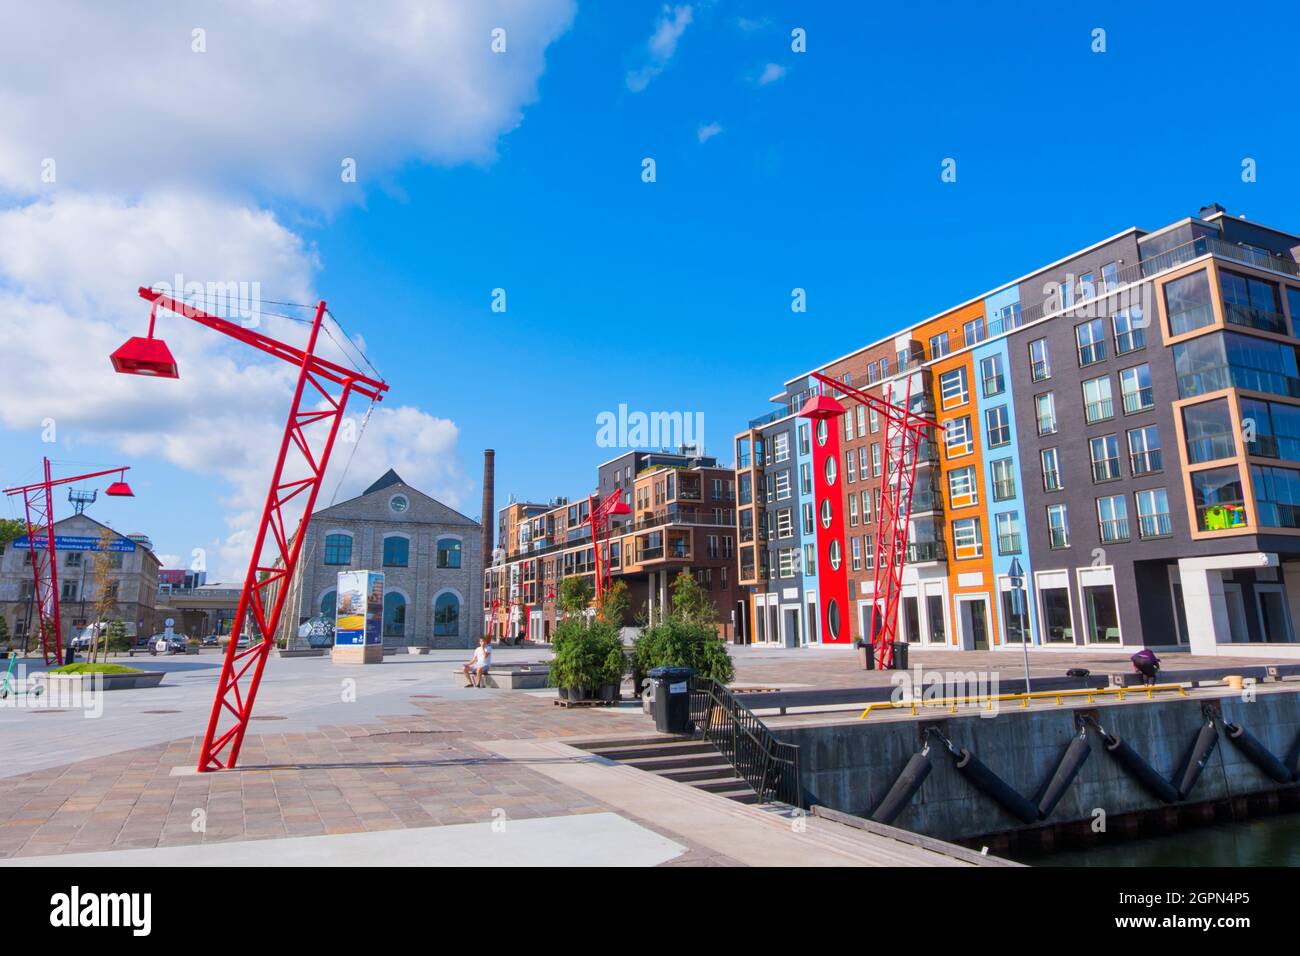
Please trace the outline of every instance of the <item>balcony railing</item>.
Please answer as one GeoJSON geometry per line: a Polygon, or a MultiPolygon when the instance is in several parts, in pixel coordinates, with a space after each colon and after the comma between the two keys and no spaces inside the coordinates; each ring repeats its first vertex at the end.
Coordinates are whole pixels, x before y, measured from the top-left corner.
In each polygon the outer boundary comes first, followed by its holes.
{"type": "Polygon", "coordinates": [[[1118,458],[1106,458],[1093,462],[1093,482],[1101,482],[1113,480],[1122,476],[1118,458]]]}
{"type": "MultiPolygon", "coordinates": [[[[945,541],[929,541],[927,542],[916,542],[907,544],[907,560],[912,563],[932,561],[943,561],[947,558],[945,541]]],[[[867,567],[874,567],[874,554],[867,555],[867,567]]]]}
{"type": "Polygon", "coordinates": [[[1125,413],[1129,414],[1154,408],[1153,388],[1149,386],[1123,392],[1123,405],[1125,413]]]}
{"type": "Polygon", "coordinates": [[[1225,321],[1232,324],[1285,335],[1287,331],[1285,317],[1280,313],[1230,302],[1224,302],[1225,321]]]}
{"type": "Polygon", "coordinates": [[[1130,536],[1127,518],[1105,519],[1099,522],[1101,541],[1105,543],[1114,543],[1128,541],[1130,536]]]}
{"type": "MultiPolygon", "coordinates": [[[[1189,438],[1186,443],[1189,462],[1194,464],[1233,457],[1236,453],[1236,445],[1234,436],[1229,431],[1197,438],[1189,438]]],[[[1254,454],[1261,454],[1258,452],[1250,452],[1254,454]]]]}
{"type": "Polygon", "coordinates": [[[1168,536],[1172,534],[1172,522],[1169,513],[1156,513],[1152,514],[1139,516],[1139,534],[1143,539],[1168,536]]]}
{"type": "Polygon", "coordinates": [[[1113,401],[1109,399],[1103,399],[1085,404],[1085,418],[1087,423],[1093,423],[1114,417],[1113,401]]]}
{"type": "Polygon", "coordinates": [[[1162,471],[1162,453],[1158,448],[1148,451],[1130,454],[1130,462],[1133,475],[1137,476],[1162,471]]]}
{"type": "Polygon", "coordinates": [[[1067,528],[1053,527],[1049,529],[1049,546],[1053,549],[1061,549],[1069,547],[1069,533],[1067,528]]]}
{"type": "Polygon", "coordinates": [[[1013,554],[1021,552],[1021,536],[1018,532],[1017,533],[1001,534],[998,537],[998,546],[1000,554],[1013,554]]]}
{"type": "Polygon", "coordinates": [[[1225,364],[1205,367],[1195,372],[1178,376],[1180,397],[1189,398],[1234,386],[1243,389],[1300,398],[1300,379],[1277,373],[1225,364]]]}

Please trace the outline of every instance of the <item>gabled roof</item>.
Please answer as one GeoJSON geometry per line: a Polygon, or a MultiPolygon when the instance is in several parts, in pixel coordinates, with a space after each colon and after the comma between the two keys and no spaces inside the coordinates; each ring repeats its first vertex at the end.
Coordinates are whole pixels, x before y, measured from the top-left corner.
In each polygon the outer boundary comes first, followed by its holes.
{"type": "Polygon", "coordinates": [[[371,485],[362,492],[362,496],[399,484],[405,485],[406,484],[400,476],[396,473],[394,469],[390,468],[387,472],[371,485]]]}

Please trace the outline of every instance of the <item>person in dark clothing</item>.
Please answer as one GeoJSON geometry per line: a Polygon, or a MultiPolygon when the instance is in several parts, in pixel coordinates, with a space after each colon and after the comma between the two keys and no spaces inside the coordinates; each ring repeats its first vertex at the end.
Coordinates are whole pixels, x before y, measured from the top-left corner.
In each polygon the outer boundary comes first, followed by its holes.
{"type": "Polygon", "coordinates": [[[1155,683],[1161,664],[1160,660],[1153,651],[1148,648],[1144,648],[1131,656],[1131,661],[1136,672],[1142,675],[1145,685],[1151,685],[1155,683]]]}

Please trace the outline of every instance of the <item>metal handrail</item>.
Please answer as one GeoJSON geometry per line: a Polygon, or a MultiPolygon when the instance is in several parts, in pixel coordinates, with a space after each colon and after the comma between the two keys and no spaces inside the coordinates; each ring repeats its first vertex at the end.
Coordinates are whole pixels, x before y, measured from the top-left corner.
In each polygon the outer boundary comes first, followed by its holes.
{"type": "Polygon", "coordinates": [[[930,698],[911,698],[900,700],[879,701],[868,704],[860,714],[858,720],[864,720],[877,710],[892,710],[908,708],[913,716],[918,715],[918,707],[947,707],[950,713],[956,713],[959,706],[986,705],[986,709],[992,710],[995,702],[1017,701],[1026,709],[1032,700],[1052,700],[1060,706],[1065,699],[1086,698],[1088,704],[1094,703],[1096,698],[1112,696],[1123,702],[1126,694],[1134,695],[1145,693],[1146,699],[1151,700],[1156,692],[1176,692],[1182,697],[1188,696],[1185,684],[1147,684],[1136,688],[1119,687],[1089,688],[995,694],[983,694],[930,698]]]}
{"type": "Polygon", "coordinates": [[[807,801],[803,790],[799,747],[777,739],[752,711],[715,679],[695,676],[690,680],[690,715],[697,735],[711,743],[755,792],[760,802],[778,801],[806,810],[807,801]]]}

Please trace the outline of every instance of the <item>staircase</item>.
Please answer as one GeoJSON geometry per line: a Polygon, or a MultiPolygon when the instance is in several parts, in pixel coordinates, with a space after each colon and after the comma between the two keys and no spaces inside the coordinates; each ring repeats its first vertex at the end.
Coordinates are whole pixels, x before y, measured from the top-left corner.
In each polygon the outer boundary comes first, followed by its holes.
{"type": "Polygon", "coordinates": [[[690,736],[664,736],[652,738],[646,737],[602,740],[574,745],[600,757],[655,774],[740,803],[757,804],[757,794],[744,780],[737,776],[731,766],[717,749],[706,740],[697,740],[690,736]]]}

